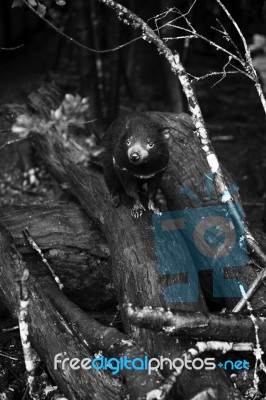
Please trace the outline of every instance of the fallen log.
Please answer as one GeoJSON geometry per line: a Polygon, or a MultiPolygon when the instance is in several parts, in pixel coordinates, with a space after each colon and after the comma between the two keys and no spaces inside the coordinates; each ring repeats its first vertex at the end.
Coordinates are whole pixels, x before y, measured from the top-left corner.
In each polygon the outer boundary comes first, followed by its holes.
{"type": "MultiPolygon", "coordinates": [[[[85,170],[79,163],[80,157],[77,157],[77,151],[69,146],[65,146],[64,141],[54,131],[52,135],[44,135],[32,134],[31,138],[39,154],[48,168],[60,183],[66,182],[70,190],[79,200],[85,210],[94,220],[105,235],[111,251],[113,267],[113,275],[119,295],[120,304],[123,304],[125,294],[130,302],[138,306],[169,307],[178,310],[207,312],[207,305],[199,287],[199,302],[167,302],[163,295],[165,288],[187,280],[185,275],[179,274],[177,270],[175,275],[161,275],[158,270],[151,216],[147,214],[139,220],[133,221],[130,215],[128,199],[123,199],[123,203],[117,210],[110,207],[109,196],[102,176],[99,172],[92,169],[85,170]]],[[[177,395],[188,400],[194,396],[203,396],[211,392],[214,399],[241,398],[240,394],[232,387],[220,370],[212,371],[186,371],[181,375],[175,388],[177,395]]],[[[192,341],[180,339],[177,344],[176,340],[167,336],[143,329],[135,329],[123,314],[123,319],[126,332],[133,334],[137,341],[142,346],[153,356],[165,356],[175,358],[191,345],[192,341]]],[[[184,136],[192,135],[191,129],[182,123],[182,119],[176,119],[175,126],[179,126],[180,139],[182,140],[182,131],[184,136]]],[[[186,289],[192,296],[195,286],[187,284],[186,289]]],[[[191,268],[196,268],[191,257],[190,262],[191,268]]],[[[177,248],[173,246],[172,251],[176,254],[177,248]]],[[[186,246],[185,240],[182,245],[186,246]]],[[[175,171],[178,171],[178,164],[175,171]]],[[[176,160],[172,160],[173,165],[176,160]]]]}
{"type": "Polygon", "coordinates": [[[27,205],[4,207],[0,208],[0,219],[12,234],[17,248],[27,262],[31,273],[35,277],[49,274],[46,267],[40,262],[40,257],[33,256],[33,252],[22,232],[27,227],[36,242],[52,265],[56,274],[64,284],[64,291],[72,301],[84,309],[93,310],[108,308],[117,303],[117,296],[111,278],[110,252],[103,235],[86,215],[78,205],[67,203],[53,204],[27,205]]]}
{"type": "MultiPolygon", "coordinates": [[[[200,142],[193,132],[194,126],[190,117],[185,114],[177,115],[169,113],[150,112],[146,113],[154,120],[172,127],[174,134],[172,139],[173,143],[170,149],[170,157],[172,161],[169,166],[161,184],[161,188],[166,198],[169,209],[173,211],[187,209],[186,220],[187,225],[193,224],[193,218],[202,216],[205,218],[215,216],[217,206],[223,206],[221,199],[213,183],[213,178],[210,173],[206,158],[201,150],[200,142]],[[189,215],[190,210],[200,210],[193,214],[189,215]],[[201,212],[204,206],[204,213],[201,212]]],[[[239,289],[239,282],[247,289],[256,278],[257,272],[252,263],[253,254],[247,254],[246,263],[239,263],[238,255],[234,254],[230,255],[224,263],[228,263],[228,267],[223,268],[222,273],[217,274],[215,283],[214,270],[211,263],[204,268],[200,269],[203,277],[200,281],[209,306],[211,307],[218,300],[213,295],[213,290],[214,284],[220,287],[221,297],[222,304],[232,310],[242,296],[239,289]],[[237,295],[227,294],[227,288],[226,281],[232,281],[231,290],[237,295]],[[211,275],[209,270],[213,270],[211,275]]],[[[223,169],[227,185],[230,189],[233,198],[243,216],[242,229],[247,222],[242,207],[237,185],[232,180],[227,171],[223,169]]],[[[262,285],[252,298],[251,303],[254,310],[259,309],[265,309],[266,286],[262,285]]],[[[202,258],[199,258],[197,252],[193,251],[193,256],[194,260],[197,264],[202,263],[202,258]]],[[[183,232],[186,243],[190,243],[191,239],[184,230],[183,232]]],[[[199,236],[204,236],[204,225],[198,232],[199,236]]],[[[221,216],[228,215],[230,220],[230,211],[226,209],[221,216]]],[[[248,250],[248,243],[245,248],[248,250]]]]}
{"type": "Polygon", "coordinates": [[[0,218],[11,232],[19,251],[24,254],[33,253],[22,232],[26,225],[42,250],[57,248],[73,247],[83,250],[89,251],[91,255],[101,258],[105,258],[109,257],[110,253],[103,235],[96,227],[92,221],[84,212],[78,204],[61,202],[59,203],[53,203],[6,206],[0,208],[0,218]]]}
{"type": "Polygon", "coordinates": [[[236,314],[223,313],[215,314],[204,314],[200,312],[192,312],[172,311],[168,310],[144,308],[140,309],[126,304],[124,307],[131,323],[135,324],[136,326],[169,333],[171,335],[197,338],[199,340],[214,340],[228,342],[252,342],[256,344],[257,339],[264,350],[266,346],[266,317],[256,317],[256,326],[259,328],[257,333],[254,328],[254,323],[252,319],[247,317],[236,314]]]}
{"type": "MultiPolygon", "coordinates": [[[[97,399],[101,400],[106,399],[120,399],[122,387],[118,380],[114,379],[104,372],[91,369],[90,373],[81,369],[70,369],[69,365],[65,371],[54,368],[54,356],[59,353],[66,354],[71,358],[79,357],[79,359],[89,358],[93,359],[93,355],[89,352],[87,347],[78,339],[74,333],[44,294],[42,289],[32,276],[29,282],[29,290],[31,294],[30,309],[31,342],[44,362],[50,373],[63,393],[65,393],[69,400],[84,399],[97,399]]],[[[16,288],[16,280],[20,278],[26,266],[15,247],[12,237],[1,222],[0,225],[0,292],[1,298],[12,314],[18,316],[19,298],[16,288]]]]}
{"type": "MultiPolygon", "coordinates": [[[[125,382],[126,387],[110,373],[97,369],[70,368],[70,361],[64,368],[62,362],[67,357],[81,361],[89,358],[93,361],[94,355],[103,353],[105,357],[118,359],[126,357],[131,361],[135,358],[142,359],[147,355],[128,337],[114,328],[104,326],[89,316],[64,295],[50,276],[35,278],[30,276],[29,290],[31,294],[30,309],[30,336],[33,346],[37,349],[39,355],[62,392],[66,394],[70,400],[84,399],[120,399],[127,396],[131,399],[155,399],[162,394],[161,390],[164,380],[159,371],[135,370],[125,368],[117,372],[119,377],[125,382]],[[55,368],[55,360],[59,361],[55,368]]],[[[16,280],[19,280],[27,265],[16,250],[13,239],[2,223],[0,223],[0,289],[1,298],[5,303],[12,314],[17,315],[19,306],[19,298],[16,288],[16,280]]],[[[173,398],[168,395],[164,398],[171,400],[173,398]]]]}
{"type": "MultiPolygon", "coordinates": [[[[128,337],[124,334],[113,328],[104,326],[91,317],[77,306],[70,302],[68,298],[59,291],[57,286],[50,277],[46,277],[40,279],[44,292],[51,301],[63,318],[71,325],[75,325],[75,330],[80,338],[88,347],[93,354],[102,354],[109,359],[114,358],[120,360],[125,357],[129,360],[138,359],[144,360],[147,354],[128,337]]],[[[164,392],[163,388],[164,380],[159,371],[135,370],[132,368],[124,368],[119,371],[119,376],[122,377],[126,384],[128,394],[130,399],[156,399],[160,397],[171,400],[171,396],[164,392]]]]}

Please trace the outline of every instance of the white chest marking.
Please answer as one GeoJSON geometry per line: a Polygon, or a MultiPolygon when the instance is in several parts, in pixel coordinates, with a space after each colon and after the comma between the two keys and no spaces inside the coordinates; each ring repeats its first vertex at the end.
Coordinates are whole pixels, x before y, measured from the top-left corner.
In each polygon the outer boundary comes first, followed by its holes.
{"type": "Polygon", "coordinates": [[[164,171],[166,167],[151,174],[145,175],[140,175],[132,173],[126,168],[122,168],[118,166],[114,157],[113,158],[113,165],[117,168],[122,171],[126,171],[127,172],[131,175],[139,179],[149,179],[153,177],[158,173],[164,171]]]}

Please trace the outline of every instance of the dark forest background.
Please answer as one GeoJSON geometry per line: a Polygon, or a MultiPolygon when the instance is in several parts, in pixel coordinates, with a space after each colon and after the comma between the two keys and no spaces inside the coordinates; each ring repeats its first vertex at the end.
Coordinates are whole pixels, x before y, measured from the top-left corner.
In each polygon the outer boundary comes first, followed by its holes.
{"type": "MultiPolygon", "coordinates": [[[[44,79],[54,79],[62,83],[67,91],[78,92],[82,95],[89,96],[92,116],[97,118],[100,126],[106,128],[121,110],[158,110],[178,112],[187,109],[179,87],[163,57],[158,57],[157,49],[140,39],[119,50],[105,53],[93,53],[79,47],[57,33],[35,14],[25,6],[12,8],[12,0],[0,0],[0,46],[8,48],[23,45],[21,49],[14,51],[1,51],[2,68],[9,72],[13,67],[12,75],[23,74],[41,73],[44,79]]],[[[47,11],[45,17],[65,33],[84,45],[97,50],[111,49],[137,38],[141,34],[121,23],[110,9],[96,0],[78,0],[74,2],[68,1],[65,7],[60,7],[54,2],[47,1],[47,11]]],[[[226,61],[224,55],[200,40],[191,40],[186,48],[184,39],[167,42],[171,48],[180,52],[184,64],[188,71],[196,75],[209,72],[215,67],[221,70],[226,61]]],[[[217,18],[224,25],[234,40],[239,44],[239,39],[233,26],[215,1],[198,0],[189,17],[198,32],[211,39],[224,44],[223,39],[213,28],[217,26],[217,18]]],[[[265,33],[263,0],[254,1],[246,0],[228,1],[224,2],[242,30],[249,43],[252,42],[252,36],[257,33],[261,34],[265,33]]],[[[156,28],[153,17],[173,6],[185,13],[193,2],[186,0],[162,0],[153,1],[128,0],[120,2],[145,20],[149,20],[152,27],[156,28]]],[[[184,33],[180,31],[163,30],[161,34],[178,36],[184,33]]],[[[9,89],[1,88],[3,94],[9,89]]],[[[7,100],[12,100],[12,93],[7,100]]],[[[160,19],[158,26],[163,23],[160,19]]],[[[5,71],[0,74],[4,77],[5,71]]],[[[2,81],[8,82],[5,77],[2,81]]],[[[33,76],[29,81],[33,82],[33,76]]]]}
{"type": "MultiPolygon", "coordinates": [[[[95,0],[81,0],[69,1],[63,7],[50,0],[41,3],[47,6],[45,16],[53,25],[78,42],[88,47],[98,50],[114,49],[128,42],[132,43],[117,50],[97,53],[86,50],[61,35],[26,6],[12,8],[12,0],[0,0],[0,45],[3,49],[24,45],[16,50],[0,50],[0,82],[1,104],[24,103],[31,92],[46,83],[54,81],[62,86],[64,91],[89,97],[91,119],[95,120],[94,125],[88,124],[86,129],[88,136],[95,127],[102,135],[112,121],[121,113],[152,110],[176,112],[187,111],[187,104],[177,78],[173,74],[166,60],[159,55],[156,48],[140,38],[140,32],[120,22],[112,10],[95,0]]],[[[212,137],[220,160],[228,169],[240,187],[240,192],[253,223],[260,225],[263,214],[265,139],[264,131],[265,117],[257,94],[251,81],[243,75],[227,75],[221,82],[219,77],[213,77],[196,83],[194,87],[212,137]],[[218,140],[222,136],[228,136],[230,140],[218,140]]],[[[187,47],[184,40],[167,41],[170,47],[177,50],[187,71],[194,76],[201,76],[213,71],[221,71],[228,60],[224,54],[200,39],[191,39],[187,47]]],[[[196,30],[208,38],[230,49],[230,45],[214,28],[219,28],[218,19],[242,50],[240,39],[232,24],[214,0],[198,0],[189,16],[196,30]]],[[[254,41],[254,34],[265,35],[265,5],[263,0],[228,0],[224,3],[241,28],[249,44],[254,41]]],[[[155,29],[163,22],[151,19],[172,6],[186,12],[193,3],[187,0],[123,0],[123,4],[145,20],[155,29]]],[[[7,173],[17,168],[27,169],[30,162],[22,162],[16,146],[9,146],[0,156],[1,169],[7,173]]],[[[3,195],[2,203],[16,202],[19,197],[25,202],[25,194],[11,192],[10,199],[3,195]]],[[[262,81],[265,49],[262,45],[253,56],[261,57],[262,81]]],[[[184,35],[182,31],[162,30],[162,36],[184,35]]],[[[6,107],[1,107],[2,127],[10,114],[6,107]]],[[[10,138],[10,133],[1,132],[1,144],[10,138]]]]}
{"type": "MultiPolygon", "coordinates": [[[[142,40],[140,32],[122,23],[112,10],[95,0],[68,0],[65,6],[59,6],[52,0],[41,1],[46,7],[45,17],[52,26],[26,6],[12,7],[13,0],[0,0],[0,148],[8,141],[16,138],[9,128],[15,117],[23,112],[19,105],[27,104],[29,95],[45,84],[56,82],[64,93],[78,94],[89,99],[91,124],[85,124],[83,132],[88,139],[97,131],[96,140],[98,145],[108,126],[119,115],[134,111],[159,111],[179,113],[188,111],[186,100],[178,80],[171,71],[168,63],[153,45],[142,40]],[[66,36],[59,35],[58,30],[62,31],[66,36]],[[84,46],[98,51],[89,51],[84,46]],[[71,38],[80,44],[74,43],[71,38]]],[[[225,166],[239,187],[243,206],[253,232],[257,228],[266,230],[265,204],[266,190],[266,150],[265,115],[253,83],[243,74],[223,76],[213,76],[195,83],[194,87],[219,161],[225,166]]],[[[35,153],[29,140],[0,149],[0,206],[22,205],[31,206],[67,200],[45,165],[35,153]],[[30,180],[28,170],[34,171],[36,179],[30,180]]],[[[257,64],[262,86],[266,88],[266,5],[263,0],[224,0],[223,2],[237,22],[249,44],[254,43],[256,35],[263,39],[251,56],[257,64]]],[[[184,66],[190,75],[199,77],[214,71],[222,71],[228,60],[224,53],[218,51],[205,42],[198,39],[191,39],[188,44],[185,40],[172,40],[167,42],[170,48],[179,52],[184,66]]],[[[227,48],[231,46],[214,27],[219,28],[218,19],[242,51],[243,47],[235,29],[215,0],[198,0],[188,17],[196,30],[206,37],[227,48]]],[[[5,334],[1,330],[12,327],[17,323],[0,303],[0,351],[21,358],[15,362],[0,358],[0,370],[11,370],[10,382],[25,369],[18,331],[5,334]]],[[[156,22],[153,17],[174,6],[185,13],[192,4],[192,0],[122,0],[121,3],[145,20],[156,30],[167,19],[156,22]]],[[[117,326],[117,310],[107,297],[100,315],[93,310],[92,316],[108,325],[115,319],[117,326]]],[[[79,290],[71,299],[82,307],[87,305],[87,294],[79,290]]],[[[180,36],[183,32],[166,28],[161,31],[162,36],[180,36]]],[[[96,257],[89,265],[94,272],[96,257]]],[[[266,393],[264,383],[262,393],[266,393]]],[[[100,298],[97,291],[95,299],[100,298]]]]}

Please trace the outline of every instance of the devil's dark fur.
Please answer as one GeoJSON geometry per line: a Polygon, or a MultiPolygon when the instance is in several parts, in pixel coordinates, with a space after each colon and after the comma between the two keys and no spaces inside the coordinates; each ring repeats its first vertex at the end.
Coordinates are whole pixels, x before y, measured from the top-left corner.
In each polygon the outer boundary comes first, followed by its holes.
{"type": "Polygon", "coordinates": [[[154,201],[159,185],[161,179],[169,160],[168,140],[170,129],[155,122],[150,118],[144,114],[137,113],[118,118],[109,128],[106,134],[103,142],[105,149],[103,156],[103,164],[105,180],[109,189],[111,195],[111,199],[114,205],[118,206],[120,200],[119,193],[123,188],[127,195],[133,198],[135,202],[132,212],[133,217],[139,217],[144,209],[139,199],[139,189],[140,185],[147,181],[149,199],[148,208],[156,213],[158,210],[155,206],[154,201]]]}

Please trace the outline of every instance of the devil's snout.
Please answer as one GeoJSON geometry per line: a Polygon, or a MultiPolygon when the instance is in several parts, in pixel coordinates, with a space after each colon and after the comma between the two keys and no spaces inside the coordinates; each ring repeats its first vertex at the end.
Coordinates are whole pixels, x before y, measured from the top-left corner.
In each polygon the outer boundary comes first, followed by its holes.
{"type": "Polygon", "coordinates": [[[130,159],[132,162],[136,162],[140,160],[140,154],[138,152],[134,152],[130,154],[130,159]]]}
{"type": "Polygon", "coordinates": [[[138,164],[142,163],[148,156],[148,151],[139,144],[135,144],[130,148],[128,150],[128,156],[131,163],[138,164]]]}

